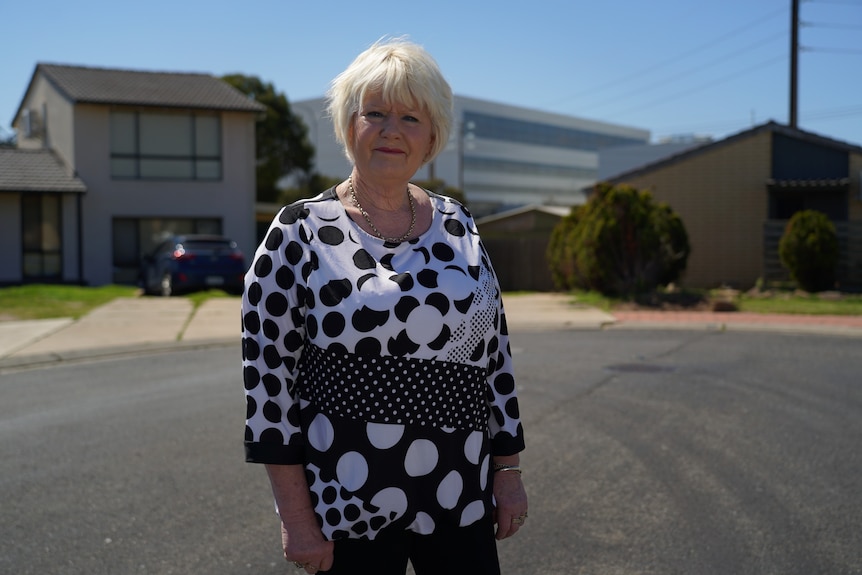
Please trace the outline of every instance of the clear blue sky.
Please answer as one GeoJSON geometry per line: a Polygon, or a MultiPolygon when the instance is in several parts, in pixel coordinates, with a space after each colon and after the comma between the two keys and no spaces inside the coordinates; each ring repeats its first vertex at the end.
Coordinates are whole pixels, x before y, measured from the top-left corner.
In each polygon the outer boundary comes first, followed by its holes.
{"type": "MultiPolygon", "coordinates": [[[[1,0],[4,48],[0,61],[0,130],[7,132],[37,62],[149,70],[250,74],[272,83],[292,101],[323,95],[329,83],[358,53],[383,35],[407,35],[434,55],[457,94],[648,129],[655,139],[674,134],[693,133],[720,138],[771,119],[784,123],[789,120],[790,0],[552,0],[510,1],[436,0],[427,2],[315,0],[151,0],[136,2],[93,0],[27,2],[23,0],[1,0]]],[[[799,127],[862,146],[862,0],[801,0],[799,90],[799,127]]]]}

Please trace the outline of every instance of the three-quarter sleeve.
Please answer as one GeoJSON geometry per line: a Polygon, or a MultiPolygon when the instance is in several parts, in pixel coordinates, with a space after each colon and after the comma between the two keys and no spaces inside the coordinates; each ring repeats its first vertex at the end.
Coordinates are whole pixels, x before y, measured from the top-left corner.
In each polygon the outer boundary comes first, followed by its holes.
{"type": "Polygon", "coordinates": [[[488,350],[487,384],[490,413],[489,422],[489,431],[492,442],[492,454],[497,455],[512,455],[524,450],[525,444],[515,381],[508,330],[502,300],[499,298],[496,313],[497,334],[488,350]]]}
{"type": "Polygon", "coordinates": [[[301,263],[301,251],[297,256],[296,243],[290,240],[288,227],[285,223],[285,208],[269,228],[265,239],[257,249],[250,268],[245,277],[245,288],[242,303],[242,364],[246,403],[246,422],[244,443],[247,461],[272,464],[294,464],[303,462],[305,441],[300,429],[299,412],[299,396],[296,383],[299,370],[299,362],[305,340],[304,303],[303,289],[297,281],[297,271],[301,263]]]}

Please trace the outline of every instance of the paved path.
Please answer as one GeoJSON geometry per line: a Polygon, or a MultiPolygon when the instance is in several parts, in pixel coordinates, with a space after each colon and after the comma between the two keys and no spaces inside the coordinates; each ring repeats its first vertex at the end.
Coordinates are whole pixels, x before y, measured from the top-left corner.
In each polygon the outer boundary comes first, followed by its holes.
{"type": "MultiPolygon", "coordinates": [[[[78,320],[65,319],[24,321],[0,321],[0,369],[20,367],[76,359],[170,349],[238,343],[240,335],[240,299],[235,297],[209,299],[196,309],[187,298],[135,297],[117,299],[94,310],[78,320]]],[[[862,316],[809,316],[778,314],[768,315],[745,313],[622,311],[610,314],[588,306],[572,305],[570,296],[554,293],[508,294],[504,299],[509,328],[515,331],[626,329],[753,330],[762,331],[816,333],[862,337],[862,316]]]]}

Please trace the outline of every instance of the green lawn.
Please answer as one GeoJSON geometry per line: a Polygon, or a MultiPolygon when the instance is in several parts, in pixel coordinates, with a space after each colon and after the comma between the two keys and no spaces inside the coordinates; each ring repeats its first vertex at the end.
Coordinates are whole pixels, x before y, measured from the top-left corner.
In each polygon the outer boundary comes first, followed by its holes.
{"type": "MultiPolygon", "coordinates": [[[[0,288],[0,320],[15,320],[44,319],[65,317],[78,318],[95,308],[119,297],[135,297],[141,292],[138,288],[130,286],[111,285],[98,287],[89,287],[35,284],[31,285],[0,288]]],[[[195,306],[212,297],[233,297],[220,290],[211,290],[182,296],[190,298],[195,306]]]]}
{"type": "Polygon", "coordinates": [[[735,301],[740,311],[760,313],[787,314],[829,315],[862,315],[862,295],[843,294],[840,299],[833,299],[811,295],[793,295],[780,294],[770,297],[751,297],[741,296],[735,301]]]}
{"type": "MultiPolygon", "coordinates": [[[[136,297],[140,292],[136,287],[113,285],[98,287],[62,286],[58,285],[29,285],[0,288],[0,321],[5,320],[43,319],[65,317],[77,318],[97,307],[119,297],[136,297]]],[[[733,301],[739,311],[765,313],[828,315],[862,315],[862,294],[839,294],[819,295],[801,294],[790,291],[780,291],[755,297],[744,294],[736,296],[733,301]]],[[[577,303],[602,309],[610,312],[623,306],[633,305],[629,301],[605,297],[594,292],[579,292],[571,292],[577,303]]],[[[704,307],[710,298],[718,297],[716,292],[684,292],[675,294],[664,294],[657,296],[660,302],[670,302],[679,307],[684,307],[701,301],[700,309],[704,307]]],[[[190,299],[196,307],[208,299],[215,297],[233,297],[220,290],[210,290],[182,296],[190,299]]],[[[642,306],[651,306],[642,302],[642,306]]]]}
{"type": "MultiPolygon", "coordinates": [[[[738,311],[769,314],[845,315],[862,315],[862,294],[807,294],[786,290],[753,295],[747,294],[736,294],[730,299],[738,311]]],[[[650,309],[709,309],[711,301],[727,298],[719,289],[712,291],[687,291],[653,295],[647,303],[641,299],[634,301],[618,298],[611,298],[595,292],[576,291],[571,294],[577,303],[591,306],[611,312],[615,309],[638,307],[650,309]]]]}

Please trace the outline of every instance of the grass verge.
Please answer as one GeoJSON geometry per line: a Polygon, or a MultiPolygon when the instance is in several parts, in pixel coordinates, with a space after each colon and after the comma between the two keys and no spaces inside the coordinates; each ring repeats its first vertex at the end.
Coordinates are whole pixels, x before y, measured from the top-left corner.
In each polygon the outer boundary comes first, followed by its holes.
{"type": "Polygon", "coordinates": [[[843,294],[837,299],[831,294],[826,296],[811,294],[780,294],[767,297],[755,296],[750,296],[743,294],[736,301],[739,311],[769,314],[841,315],[862,315],[862,295],[855,295],[843,294]]]}
{"type": "Polygon", "coordinates": [[[734,311],[769,314],[840,315],[862,315],[862,295],[836,292],[827,292],[820,294],[812,294],[790,290],[755,291],[741,293],[730,290],[684,290],[664,291],[628,298],[614,298],[594,292],[576,290],[570,293],[577,304],[592,306],[608,312],[627,309],[680,310],[707,311],[711,310],[734,311]]]}
{"type": "Polygon", "coordinates": [[[65,317],[78,318],[95,308],[119,297],[134,297],[138,292],[137,288],[129,286],[110,285],[97,287],[91,287],[60,285],[32,284],[33,285],[15,286],[0,289],[0,319],[13,320],[47,319],[65,317]]]}
{"type": "MultiPolygon", "coordinates": [[[[699,291],[682,290],[657,293],[630,299],[608,297],[597,292],[579,291],[570,292],[576,304],[593,307],[609,312],[626,309],[693,310],[710,310],[717,301],[729,301],[736,310],[756,313],[826,315],[862,315],[862,295],[841,293],[809,294],[789,290],[779,291],[736,293],[729,294],[728,290],[699,291]]],[[[0,288],[0,320],[47,319],[65,317],[77,319],[97,307],[119,297],[135,297],[140,293],[136,287],[115,285],[96,287],[41,284],[0,288]]],[[[220,290],[209,290],[181,296],[191,300],[195,309],[210,298],[235,297],[220,290]]]]}
{"type": "MultiPolygon", "coordinates": [[[[93,309],[120,297],[137,297],[141,290],[132,286],[111,285],[95,287],[60,285],[34,284],[30,285],[0,288],[0,320],[21,320],[61,318],[66,317],[76,319],[84,315],[93,309]]],[[[181,296],[191,300],[195,309],[208,299],[216,297],[234,297],[220,290],[209,290],[181,296]]]]}

